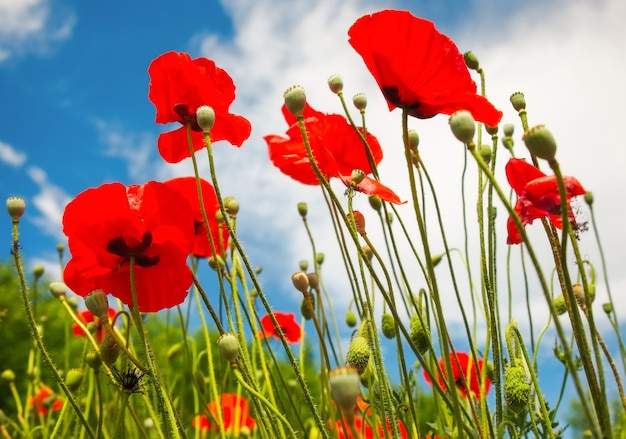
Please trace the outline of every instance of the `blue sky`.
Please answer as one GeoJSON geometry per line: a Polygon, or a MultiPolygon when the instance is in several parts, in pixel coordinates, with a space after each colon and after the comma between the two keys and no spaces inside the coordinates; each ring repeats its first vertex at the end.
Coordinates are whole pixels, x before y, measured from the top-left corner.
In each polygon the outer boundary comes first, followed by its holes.
{"type": "MultiPolygon", "coordinates": [[[[302,2],[268,0],[188,1],[183,8],[166,1],[98,2],[61,0],[0,0],[0,196],[22,195],[28,200],[28,214],[23,222],[21,240],[30,263],[45,263],[53,273],[56,243],[63,239],[60,220],[65,204],[79,192],[106,182],[140,183],[150,179],[163,180],[192,172],[188,161],[175,166],[165,164],[156,152],[156,138],[166,127],[154,125],[154,108],[147,99],[148,83],[147,67],[151,60],[165,51],[176,50],[210,58],[230,73],[237,87],[237,98],[231,110],[248,118],[254,127],[251,138],[238,150],[223,142],[215,145],[223,193],[235,195],[243,204],[238,227],[254,264],[265,266],[263,280],[275,296],[295,311],[299,301],[289,283],[289,275],[297,269],[297,260],[309,257],[307,242],[294,205],[307,200],[319,247],[327,254],[332,268],[333,246],[317,190],[294,184],[270,165],[262,135],[285,133],[280,109],[283,89],[296,83],[304,86],[312,106],[321,111],[340,112],[337,100],[327,89],[326,78],[335,72],[344,76],[346,96],[365,91],[369,98],[369,128],[381,140],[386,156],[381,166],[382,175],[403,199],[408,198],[399,142],[399,113],[389,113],[371,76],[347,42],[346,30],[362,14],[389,7],[410,9],[414,14],[433,20],[439,30],[453,37],[461,51],[474,50],[487,74],[487,92],[492,102],[506,113],[503,122],[517,124],[516,143],[521,146],[521,127],[507,100],[511,93],[520,90],[527,94],[530,124],[546,123],[559,142],[559,157],[566,174],[575,175],[596,197],[596,210],[606,248],[613,290],[618,293],[626,287],[622,256],[626,235],[623,229],[626,150],[623,146],[623,115],[626,32],[621,21],[626,14],[623,0],[556,0],[519,2],[488,0],[387,2],[358,0],[302,2]]],[[[447,118],[442,116],[426,121],[410,121],[420,134],[422,152],[446,205],[453,245],[461,246],[458,224],[461,151],[447,129],[447,118]]],[[[346,287],[342,271],[325,273],[326,283],[336,292],[346,287]]],[[[586,255],[597,260],[597,252],[590,234],[581,241],[586,255]]],[[[336,293],[340,315],[347,304],[348,296],[336,293]]],[[[626,300],[617,295],[622,321],[626,316],[626,300]]],[[[539,305],[532,311],[545,317],[545,308],[539,305]]],[[[607,295],[599,287],[598,304],[607,295]]],[[[458,312],[451,310],[450,319],[458,319],[458,312]]],[[[356,202],[366,209],[364,197],[356,202]]],[[[9,217],[4,221],[8,237],[9,217]]]]}

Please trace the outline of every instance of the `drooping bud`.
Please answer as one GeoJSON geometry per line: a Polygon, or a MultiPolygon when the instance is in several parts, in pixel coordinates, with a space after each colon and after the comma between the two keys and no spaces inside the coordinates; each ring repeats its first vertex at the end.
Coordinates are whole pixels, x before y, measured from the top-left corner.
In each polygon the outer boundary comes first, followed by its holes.
{"type": "Polygon", "coordinates": [[[66,386],[72,391],[76,391],[80,386],[84,377],[84,373],[82,369],[78,368],[71,368],[68,372],[65,378],[66,386]]]}
{"type": "Polygon", "coordinates": [[[492,155],[492,151],[490,146],[488,145],[481,145],[479,149],[479,154],[484,162],[487,164],[489,164],[491,160],[492,155]]]}
{"type": "Polygon", "coordinates": [[[383,335],[387,338],[392,340],[396,336],[397,332],[397,328],[395,320],[392,315],[388,313],[384,313],[382,316],[382,320],[381,325],[383,335]]]}
{"type": "Polygon", "coordinates": [[[306,217],[308,212],[308,208],[307,203],[303,202],[301,202],[297,204],[297,208],[298,212],[302,218],[305,218],[306,217]]]}
{"type": "Polygon", "coordinates": [[[352,328],[356,326],[357,324],[357,317],[355,313],[350,309],[346,312],[345,321],[348,327],[352,328]]]}
{"type": "Polygon", "coordinates": [[[224,206],[227,212],[231,217],[235,217],[239,211],[239,204],[238,200],[233,197],[226,197],[224,200],[224,206]]]}
{"type": "Polygon", "coordinates": [[[344,411],[352,411],[361,392],[359,373],[355,368],[348,366],[341,366],[329,372],[329,381],[331,396],[334,402],[344,411]]]}
{"type": "Polygon", "coordinates": [[[415,314],[410,318],[410,337],[412,341],[415,345],[418,351],[423,354],[429,349],[431,341],[430,332],[426,321],[422,321],[421,315],[415,314]]]}
{"type": "Polygon", "coordinates": [[[95,350],[90,350],[85,356],[85,361],[88,366],[97,371],[102,363],[102,360],[99,352],[95,350]]]}
{"type": "Polygon", "coordinates": [[[479,62],[476,56],[473,52],[469,51],[463,54],[463,57],[466,65],[469,69],[477,71],[479,70],[479,62]]]}
{"type": "Polygon", "coordinates": [[[26,204],[24,198],[20,197],[13,196],[6,199],[6,205],[7,211],[13,222],[17,223],[25,211],[26,204]]]}
{"type": "Polygon", "coordinates": [[[199,107],[196,111],[196,117],[198,125],[204,132],[209,132],[213,127],[215,123],[215,113],[212,107],[205,105],[199,107]]]}
{"type": "Polygon", "coordinates": [[[88,310],[96,317],[102,320],[108,317],[109,304],[108,303],[107,296],[102,289],[97,289],[88,294],[84,299],[85,304],[88,310]]]}
{"type": "Polygon", "coordinates": [[[475,120],[469,111],[463,110],[459,110],[452,114],[449,120],[449,123],[451,130],[456,138],[460,141],[465,144],[472,142],[475,132],[475,120]]]}
{"type": "MultiPolygon", "coordinates": [[[[572,290],[578,304],[582,309],[586,309],[586,297],[584,289],[582,285],[578,283],[573,285],[572,286],[572,290]]],[[[595,287],[588,285],[589,296],[590,302],[593,302],[595,298],[595,287]]]]}
{"type": "Polygon", "coordinates": [[[283,95],[285,104],[288,110],[295,116],[302,116],[303,111],[306,105],[306,95],[303,87],[297,85],[289,88],[285,91],[283,95]]]}
{"type": "Polygon", "coordinates": [[[315,309],[315,296],[312,294],[306,294],[301,301],[300,308],[302,316],[307,320],[311,320],[313,316],[313,312],[315,309]],[[309,304],[310,301],[310,306],[309,304]]]}
{"type": "Polygon", "coordinates": [[[210,268],[216,271],[219,269],[222,269],[225,265],[225,263],[223,259],[220,255],[212,255],[212,256],[208,258],[207,262],[210,268]]]}
{"type": "Polygon", "coordinates": [[[530,153],[537,157],[550,161],[555,159],[556,151],[556,142],[550,131],[543,125],[538,125],[526,131],[522,139],[525,143],[530,153]]]}
{"type": "Polygon", "coordinates": [[[592,205],[594,201],[594,197],[592,192],[586,192],[583,197],[586,204],[590,206],[592,205]]]}
{"type": "Polygon", "coordinates": [[[527,378],[524,366],[512,364],[506,368],[504,375],[504,380],[503,393],[507,408],[511,410],[515,413],[519,413],[527,407],[530,401],[531,391],[531,386],[527,378]]]}
{"type": "Polygon", "coordinates": [[[307,276],[309,281],[309,285],[312,289],[317,291],[319,288],[319,278],[317,274],[313,272],[309,272],[311,273],[307,273],[307,276]]]}
{"type": "Polygon", "coordinates": [[[555,309],[557,315],[562,315],[566,313],[567,311],[567,307],[564,296],[561,294],[553,299],[553,305],[555,309]]]}
{"type": "Polygon", "coordinates": [[[297,290],[304,294],[308,293],[309,287],[309,280],[307,274],[303,271],[299,271],[292,274],[291,279],[294,286],[297,290]]]}
{"type": "Polygon", "coordinates": [[[111,335],[107,333],[103,339],[100,348],[100,354],[102,362],[108,366],[112,366],[116,361],[119,356],[120,352],[120,347],[115,340],[111,335]]]}
{"type": "Polygon", "coordinates": [[[520,111],[525,110],[526,106],[526,103],[525,98],[523,93],[519,92],[514,92],[510,97],[510,101],[514,109],[519,112],[520,111]]]}
{"type": "Polygon", "coordinates": [[[362,182],[365,177],[365,172],[359,169],[354,169],[351,174],[351,180],[354,185],[357,185],[362,182]]]}
{"type": "Polygon", "coordinates": [[[372,195],[367,198],[370,204],[370,205],[375,211],[379,211],[382,207],[382,202],[380,198],[376,195],[372,195]]]}
{"type": "Polygon", "coordinates": [[[227,361],[231,363],[236,362],[239,354],[239,343],[235,334],[231,333],[223,333],[217,340],[218,348],[221,354],[227,361]]]}
{"type": "Polygon", "coordinates": [[[16,377],[14,372],[10,369],[5,369],[0,375],[0,379],[7,384],[15,381],[16,377]]]}
{"type": "MultiPolygon", "coordinates": [[[[61,281],[54,281],[49,284],[49,290],[52,295],[56,298],[60,299],[65,297],[67,292],[67,287],[65,283],[61,281]]],[[[108,310],[108,305],[107,307],[107,312],[108,310]]]]}
{"type": "Polygon", "coordinates": [[[359,375],[364,372],[371,354],[370,346],[368,340],[362,336],[357,336],[352,339],[346,355],[346,363],[354,368],[358,371],[359,375]]]}
{"type": "Polygon", "coordinates": [[[366,258],[371,261],[373,257],[373,252],[369,245],[363,245],[362,248],[362,250],[366,258]]]}
{"type": "Polygon", "coordinates": [[[332,74],[328,79],[328,84],[330,89],[334,94],[338,94],[342,92],[343,88],[343,80],[341,76],[337,74],[332,74]]]}
{"type": "Polygon", "coordinates": [[[35,279],[38,279],[42,277],[45,271],[45,268],[41,265],[36,265],[33,269],[33,277],[34,275],[35,279]]]}
{"type": "Polygon", "coordinates": [[[366,109],[367,103],[367,98],[365,94],[363,93],[359,93],[353,96],[353,103],[356,108],[360,111],[364,111],[366,109]]]}
{"type": "Polygon", "coordinates": [[[300,260],[298,264],[301,271],[306,271],[308,268],[308,261],[304,259],[302,260],[300,260]]]}
{"type": "Polygon", "coordinates": [[[408,146],[410,150],[417,150],[419,143],[419,136],[417,131],[415,130],[409,130],[408,133],[408,146]]]}

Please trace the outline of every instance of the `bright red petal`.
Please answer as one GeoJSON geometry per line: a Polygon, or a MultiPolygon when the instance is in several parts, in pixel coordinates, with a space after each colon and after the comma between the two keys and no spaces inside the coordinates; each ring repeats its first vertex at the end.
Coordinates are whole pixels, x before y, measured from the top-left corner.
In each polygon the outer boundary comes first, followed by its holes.
{"type": "MultiPolygon", "coordinates": [[[[295,314],[289,313],[275,312],[274,315],[287,341],[291,343],[298,343],[301,338],[301,329],[295,319],[295,314]]],[[[279,339],[281,338],[277,333],[272,323],[270,316],[266,315],[261,320],[261,324],[264,331],[258,335],[262,336],[272,336],[279,339]]]]}
{"type": "MultiPolygon", "coordinates": [[[[365,176],[361,182],[356,187],[357,190],[368,195],[376,195],[384,200],[394,204],[403,204],[407,201],[402,202],[398,195],[389,188],[378,181],[367,176],[365,176]]],[[[342,176],[340,177],[346,186],[350,186],[352,182],[350,177],[342,176]]]]}
{"type": "Polygon", "coordinates": [[[545,174],[540,170],[531,164],[530,164],[523,159],[511,158],[505,166],[505,172],[509,183],[519,197],[523,193],[528,183],[538,178],[545,177],[545,174]]]}

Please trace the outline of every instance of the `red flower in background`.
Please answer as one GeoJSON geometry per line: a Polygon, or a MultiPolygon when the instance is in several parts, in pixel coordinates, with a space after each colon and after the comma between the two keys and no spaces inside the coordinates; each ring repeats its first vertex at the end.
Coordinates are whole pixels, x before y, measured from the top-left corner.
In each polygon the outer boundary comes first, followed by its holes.
{"type": "MultiPolygon", "coordinates": [[[[291,313],[273,312],[274,315],[287,341],[291,343],[298,343],[301,339],[302,334],[301,329],[295,318],[295,314],[291,313]]],[[[276,331],[272,323],[270,316],[266,314],[261,320],[262,331],[259,334],[260,337],[265,337],[272,336],[280,340],[280,336],[276,331]]]]}
{"type": "Polygon", "coordinates": [[[153,312],[179,304],[183,301],[192,282],[191,272],[185,262],[194,245],[193,215],[188,202],[175,190],[162,183],[149,182],[141,186],[135,185],[126,187],[119,183],[106,184],[83,192],[67,205],[63,218],[63,230],[68,239],[69,250],[72,256],[64,271],[64,280],[68,287],[83,297],[96,289],[103,289],[131,307],[133,303],[131,292],[129,262],[132,255],[135,260],[135,282],[139,312],[153,312]]]}
{"type": "MultiPolygon", "coordinates": [[[[385,437],[385,434],[381,421],[377,425],[376,435],[369,423],[365,422],[361,416],[356,415],[354,418],[354,424],[355,430],[361,434],[363,439],[381,439],[385,437]]],[[[350,430],[348,421],[345,417],[342,423],[341,421],[336,422],[330,421],[330,430],[336,430],[338,439],[355,439],[350,430]],[[344,431],[344,424],[346,425],[346,429],[344,431]]],[[[398,427],[400,434],[403,439],[407,439],[408,435],[405,427],[402,421],[398,420],[398,427]]],[[[387,418],[386,425],[388,434],[391,438],[393,430],[387,418]]]]}
{"type": "Polygon", "coordinates": [[[206,430],[219,432],[220,430],[217,420],[221,410],[225,431],[231,431],[236,438],[243,426],[251,430],[257,425],[255,419],[250,416],[249,407],[246,399],[236,394],[226,393],[221,395],[221,403],[213,402],[208,403],[207,407],[207,411],[211,413],[211,417],[205,416],[196,416],[192,422],[193,426],[202,430],[206,430]]]}
{"type": "MultiPolygon", "coordinates": [[[[454,381],[458,390],[463,397],[467,398],[468,394],[468,390],[476,396],[480,396],[480,380],[482,372],[483,360],[479,359],[474,360],[471,356],[463,352],[456,352],[456,359],[454,354],[450,352],[450,357],[451,365],[454,381]],[[476,362],[478,366],[478,372],[476,369],[476,362]]],[[[445,392],[447,380],[445,373],[445,367],[443,359],[439,359],[439,366],[443,375],[438,375],[438,382],[445,392]]],[[[491,382],[487,377],[485,384],[485,395],[489,393],[491,382]]],[[[430,384],[432,383],[428,374],[424,371],[425,380],[430,384]]]]}
{"type": "Polygon", "coordinates": [[[250,136],[251,128],[249,121],[241,116],[229,113],[229,108],[235,97],[235,87],[231,77],[211,60],[204,58],[191,59],[187,53],[167,52],[153,60],[148,69],[150,80],[148,97],[156,108],[156,123],[178,122],[183,126],[175,130],[161,134],[158,139],[158,147],[161,155],[168,163],[176,163],[190,156],[190,150],[187,137],[187,124],[191,124],[191,136],[195,152],[204,147],[203,133],[196,121],[196,109],[204,104],[212,107],[215,113],[215,124],[211,131],[211,138],[213,142],[225,140],[238,147],[250,136]]]}
{"type": "MultiPolygon", "coordinates": [[[[94,335],[95,340],[99,343],[101,342],[106,332],[103,327],[101,320],[96,317],[88,310],[84,310],[77,314],[78,319],[85,325],[92,323],[97,324],[97,329],[94,335]]],[[[86,337],[87,336],[81,327],[77,323],[73,323],[72,328],[74,335],[86,337]]],[[[115,317],[116,312],[113,308],[109,308],[108,313],[108,317],[110,321],[115,317]]]]}
{"type": "MultiPolygon", "coordinates": [[[[194,247],[192,252],[194,256],[201,257],[211,257],[213,254],[209,237],[204,224],[197,191],[196,181],[194,177],[182,177],[163,182],[167,185],[177,190],[189,203],[193,212],[193,220],[195,235],[194,247]]],[[[213,243],[218,255],[223,255],[222,249],[228,248],[229,236],[227,228],[219,223],[216,218],[216,213],[219,212],[219,206],[215,190],[212,185],[204,180],[200,179],[204,207],[208,221],[213,243]]]]}
{"type": "MultiPolygon", "coordinates": [[[[312,153],[323,175],[328,178],[351,174],[354,169],[362,169],[366,174],[372,172],[366,155],[365,146],[353,128],[343,116],[336,114],[327,114],[316,111],[307,104],[303,112],[304,120],[312,153]]],[[[282,112],[289,127],[286,133],[288,137],[273,135],[263,136],[267,143],[270,160],[285,174],[304,184],[313,185],[320,184],[309,161],[297,119],[283,105],[282,112]]],[[[376,138],[367,132],[366,138],[376,165],[382,160],[382,150],[376,138]]]]}
{"type": "MultiPolygon", "coordinates": [[[[556,228],[562,228],[562,219],[560,207],[560,197],[558,184],[554,175],[547,176],[537,168],[522,159],[511,158],[505,167],[507,178],[511,186],[519,197],[514,207],[521,220],[523,225],[531,224],[535,219],[548,218],[556,228]]],[[[586,191],[575,177],[563,176],[567,193],[568,215],[573,228],[577,227],[575,216],[570,205],[570,199],[575,196],[584,195],[586,191]]],[[[522,242],[521,235],[512,217],[508,217],[507,224],[508,237],[507,244],[518,244],[522,242]]]]}
{"type": "Polygon", "coordinates": [[[462,55],[452,40],[436,30],[432,22],[414,16],[406,11],[385,10],[369,15],[363,16],[354,23],[348,32],[350,43],[359,54],[374,77],[387,101],[390,109],[397,108],[407,109],[410,115],[419,118],[429,118],[439,114],[451,114],[458,110],[469,110],[475,119],[490,126],[496,126],[503,115],[485,98],[476,94],[476,85],[471,78],[462,55]]]}
{"type": "Polygon", "coordinates": [[[52,389],[46,385],[42,385],[39,389],[36,395],[31,396],[28,400],[28,405],[34,407],[35,411],[38,415],[46,415],[49,410],[55,411],[60,410],[63,406],[63,401],[59,397],[55,395],[52,389]]]}

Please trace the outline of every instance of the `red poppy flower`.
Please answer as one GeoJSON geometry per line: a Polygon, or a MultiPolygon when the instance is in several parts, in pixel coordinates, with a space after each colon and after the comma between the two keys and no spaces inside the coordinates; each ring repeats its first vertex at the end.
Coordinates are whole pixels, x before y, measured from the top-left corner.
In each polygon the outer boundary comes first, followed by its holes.
{"type": "MultiPolygon", "coordinates": [[[[457,388],[463,397],[467,399],[468,389],[476,396],[480,396],[480,380],[482,372],[483,360],[479,359],[474,360],[471,356],[463,352],[457,352],[455,360],[455,354],[450,353],[450,358],[453,376],[457,388]],[[476,370],[476,362],[478,366],[478,373],[476,370]]],[[[439,359],[439,367],[441,368],[443,375],[438,377],[438,382],[445,392],[447,382],[445,372],[445,367],[443,359],[439,359]]],[[[491,381],[487,378],[485,384],[485,396],[489,392],[491,381]]],[[[424,371],[425,380],[430,384],[432,383],[428,374],[424,371]]]]}
{"type": "Polygon", "coordinates": [[[363,16],[354,23],[348,32],[350,43],[359,54],[374,77],[387,101],[390,109],[397,108],[407,109],[410,115],[419,118],[429,118],[439,114],[451,114],[458,110],[469,110],[475,119],[490,126],[496,126],[503,115],[485,98],[476,94],[476,85],[471,78],[462,55],[452,40],[436,30],[432,22],[414,16],[406,11],[385,10],[369,15],[363,16]]]}
{"type": "MultiPolygon", "coordinates": [[[[85,325],[92,323],[96,324],[97,329],[94,336],[95,340],[99,343],[101,342],[106,332],[103,327],[102,322],[98,319],[88,310],[84,310],[77,314],[78,319],[85,325]]],[[[79,336],[86,337],[86,335],[82,328],[76,323],[72,323],[72,328],[74,335],[79,336]]],[[[113,308],[109,308],[108,313],[108,317],[111,321],[115,316],[116,312],[113,308]]]]}
{"type": "Polygon", "coordinates": [[[129,260],[134,255],[135,265],[134,275],[139,312],[153,312],[179,304],[183,301],[192,282],[191,272],[186,263],[186,259],[193,249],[194,243],[193,215],[188,202],[175,190],[162,183],[149,182],[141,186],[135,185],[126,187],[119,183],[106,184],[79,194],[66,208],[63,217],[63,230],[68,239],[69,247],[72,257],[64,270],[64,279],[69,288],[83,297],[96,289],[101,289],[120,299],[124,304],[133,305],[130,281],[129,260]]]}
{"type": "MultiPolygon", "coordinates": [[[[273,312],[274,315],[287,341],[291,343],[298,343],[301,339],[302,334],[301,329],[295,318],[295,314],[291,313],[273,312]]],[[[272,336],[280,340],[280,336],[276,331],[272,323],[270,316],[266,314],[261,320],[262,330],[259,334],[259,337],[263,337],[272,336]]]]}
{"type": "Polygon", "coordinates": [[[167,52],[153,60],[148,69],[150,81],[148,98],[156,106],[156,123],[178,122],[183,126],[171,132],[162,133],[158,139],[158,147],[161,155],[168,163],[176,163],[191,155],[187,137],[187,124],[191,124],[191,136],[195,152],[204,147],[203,133],[196,120],[196,109],[203,105],[211,106],[215,113],[215,124],[211,130],[211,141],[225,140],[238,147],[250,136],[251,128],[249,121],[241,116],[229,113],[229,108],[235,97],[235,87],[231,77],[211,60],[204,58],[192,59],[187,53],[167,52]]]}
{"type": "MultiPolygon", "coordinates": [[[[356,431],[361,434],[360,438],[367,439],[381,439],[386,437],[381,421],[377,425],[376,435],[368,422],[365,422],[361,416],[356,415],[354,418],[354,426],[356,431]]],[[[336,430],[337,436],[340,439],[355,439],[351,432],[348,421],[344,418],[343,422],[333,422],[332,420],[329,422],[330,430],[336,430]],[[344,431],[344,424],[346,425],[346,429],[344,431]]],[[[400,434],[403,439],[407,439],[408,435],[405,427],[402,421],[398,420],[398,427],[400,434]]],[[[388,434],[390,438],[392,434],[392,429],[388,419],[387,418],[386,425],[388,434]]]]}
{"type": "MultiPolygon", "coordinates": [[[[197,191],[196,181],[194,177],[183,177],[166,181],[165,184],[179,191],[189,203],[193,212],[193,216],[195,236],[193,255],[199,257],[211,257],[213,254],[211,248],[211,243],[204,224],[197,191]]],[[[216,218],[216,213],[219,212],[219,206],[216,194],[212,184],[202,179],[200,181],[205,210],[211,232],[212,240],[218,255],[223,255],[223,249],[228,248],[229,236],[228,231],[226,227],[218,222],[216,218]]]]}
{"type": "Polygon", "coordinates": [[[46,385],[42,385],[39,389],[36,395],[31,396],[28,400],[28,405],[34,407],[35,411],[38,415],[46,415],[49,410],[55,411],[60,410],[63,406],[63,401],[59,397],[55,395],[52,389],[46,385]]]}
{"type": "MultiPolygon", "coordinates": [[[[394,204],[403,204],[407,201],[403,202],[396,193],[389,188],[378,181],[365,175],[361,182],[354,186],[356,191],[369,195],[376,195],[383,200],[387,201],[394,204]]],[[[340,177],[344,184],[349,187],[353,184],[351,177],[342,175],[340,177]]]]}
{"type": "MultiPolygon", "coordinates": [[[[531,224],[535,219],[544,218],[549,218],[553,225],[558,228],[562,228],[562,219],[560,207],[560,198],[558,184],[554,175],[547,176],[537,168],[522,159],[511,158],[505,167],[507,178],[511,186],[519,197],[514,207],[521,220],[523,225],[531,224]]],[[[564,182],[567,193],[568,215],[573,228],[577,227],[575,216],[570,205],[570,199],[575,196],[584,195],[586,191],[575,177],[564,176],[564,182]]],[[[521,235],[513,219],[509,217],[507,223],[508,239],[507,244],[518,244],[522,242],[521,235]]]]}
{"type": "MultiPolygon", "coordinates": [[[[354,169],[360,169],[367,173],[372,173],[367,157],[365,147],[359,136],[348,122],[345,117],[337,114],[327,114],[316,111],[307,104],[303,112],[304,120],[312,153],[323,175],[328,178],[351,174],[354,169]]],[[[289,127],[286,133],[287,138],[276,135],[263,136],[268,145],[269,158],[283,173],[304,184],[313,185],[320,184],[309,161],[297,119],[283,105],[282,112],[289,127]]],[[[367,132],[366,138],[376,165],[382,160],[382,150],[376,138],[367,132]]]]}
{"type": "Polygon", "coordinates": [[[226,393],[221,395],[220,399],[220,403],[214,402],[207,403],[207,411],[211,413],[210,418],[207,416],[196,416],[192,422],[193,426],[201,430],[206,430],[220,432],[219,425],[217,419],[221,410],[225,431],[232,431],[233,437],[237,437],[242,427],[252,430],[256,425],[256,420],[250,416],[249,407],[246,399],[236,394],[226,393]]]}

